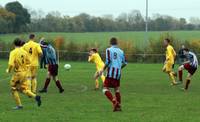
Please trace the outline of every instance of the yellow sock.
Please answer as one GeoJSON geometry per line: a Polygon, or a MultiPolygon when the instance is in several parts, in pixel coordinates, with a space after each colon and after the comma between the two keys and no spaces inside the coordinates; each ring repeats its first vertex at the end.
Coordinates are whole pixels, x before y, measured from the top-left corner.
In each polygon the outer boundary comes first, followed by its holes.
{"type": "Polygon", "coordinates": [[[19,96],[18,91],[14,90],[16,91],[12,91],[12,94],[15,100],[17,106],[22,106],[21,101],[19,96]]]}
{"type": "Polygon", "coordinates": [[[105,79],[105,76],[103,74],[101,77],[102,82],[104,83],[105,79]]]}
{"type": "Polygon", "coordinates": [[[36,78],[33,78],[31,82],[31,91],[34,93],[36,93],[37,87],[37,82],[36,78]]]}
{"type": "Polygon", "coordinates": [[[36,96],[36,94],[35,94],[29,90],[24,90],[23,93],[30,97],[31,97],[35,98],[36,96]]]}
{"type": "Polygon", "coordinates": [[[173,83],[176,83],[175,77],[173,72],[170,72],[169,75],[173,83]]]}
{"type": "Polygon", "coordinates": [[[99,81],[97,80],[95,80],[95,88],[99,88],[99,81]]]}

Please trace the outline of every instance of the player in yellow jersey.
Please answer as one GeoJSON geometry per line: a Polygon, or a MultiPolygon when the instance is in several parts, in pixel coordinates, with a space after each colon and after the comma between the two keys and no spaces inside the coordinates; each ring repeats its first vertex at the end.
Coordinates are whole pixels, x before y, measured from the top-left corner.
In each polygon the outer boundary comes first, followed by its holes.
{"type": "Polygon", "coordinates": [[[172,46],[171,44],[170,46],[170,39],[165,39],[164,41],[164,45],[166,48],[166,57],[164,65],[162,71],[163,69],[163,72],[167,73],[169,76],[171,80],[171,85],[176,85],[178,84],[175,79],[176,73],[173,72],[173,66],[175,62],[176,54],[176,53],[173,47],[172,46]]]}
{"type": "Polygon", "coordinates": [[[20,49],[21,43],[22,45],[20,38],[19,40],[18,38],[14,40],[15,49],[12,51],[10,53],[8,65],[8,69],[5,71],[8,73],[12,73],[10,72],[14,71],[12,78],[10,82],[10,83],[12,94],[16,102],[16,104],[17,106],[12,109],[17,110],[24,108],[23,107],[18,92],[22,92],[28,96],[34,98],[35,98],[36,101],[39,107],[41,104],[41,98],[42,97],[38,96],[32,92],[31,91],[29,88],[28,76],[28,72],[29,68],[28,65],[30,65],[30,60],[26,51],[24,51],[21,47],[20,49]]]}
{"type": "Polygon", "coordinates": [[[27,52],[29,56],[31,61],[30,68],[31,85],[31,91],[35,93],[36,93],[37,87],[37,79],[36,79],[39,63],[39,58],[42,54],[42,50],[39,44],[34,41],[35,40],[35,36],[34,34],[30,34],[29,39],[30,39],[23,47],[23,49],[27,52]]]}
{"type": "MultiPolygon", "coordinates": [[[[96,76],[96,75],[104,66],[105,65],[97,51],[97,49],[93,49],[95,48],[91,49],[89,52],[89,55],[88,62],[91,62],[96,64],[96,70],[97,70],[94,77],[96,76]]],[[[98,90],[99,88],[99,83],[98,78],[95,78],[95,90],[98,90]]],[[[105,77],[102,73],[101,78],[101,79],[104,83],[105,77]]]]}

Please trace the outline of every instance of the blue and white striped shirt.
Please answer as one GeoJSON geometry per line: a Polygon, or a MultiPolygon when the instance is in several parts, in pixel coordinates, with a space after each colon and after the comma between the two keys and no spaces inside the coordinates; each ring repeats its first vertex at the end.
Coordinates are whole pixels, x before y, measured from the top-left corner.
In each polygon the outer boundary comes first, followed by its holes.
{"type": "Polygon", "coordinates": [[[125,58],[124,52],[119,48],[116,46],[112,46],[106,50],[106,66],[108,66],[107,75],[108,78],[111,78],[119,80],[121,76],[121,69],[123,64],[127,64],[127,62],[125,58]]]}
{"type": "Polygon", "coordinates": [[[46,49],[45,52],[46,50],[46,56],[45,57],[47,64],[52,65],[58,64],[57,63],[57,58],[55,49],[49,44],[46,49]]]}

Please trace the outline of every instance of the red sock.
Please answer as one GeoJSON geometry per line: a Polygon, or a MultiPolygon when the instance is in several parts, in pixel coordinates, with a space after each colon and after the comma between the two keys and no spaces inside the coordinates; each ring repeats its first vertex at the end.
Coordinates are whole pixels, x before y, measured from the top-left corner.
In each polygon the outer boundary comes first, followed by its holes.
{"type": "Polygon", "coordinates": [[[179,80],[182,81],[182,77],[183,73],[181,69],[179,72],[179,80]]]}
{"type": "Polygon", "coordinates": [[[114,104],[112,93],[110,91],[106,91],[105,94],[108,99],[114,104]]]}
{"type": "Polygon", "coordinates": [[[61,91],[63,89],[59,80],[56,81],[56,85],[61,91]]]}
{"type": "Polygon", "coordinates": [[[121,97],[120,92],[116,92],[115,94],[117,102],[120,104],[121,102],[121,97]]]}
{"type": "Polygon", "coordinates": [[[49,84],[51,80],[50,78],[46,78],[45,84],[43,89],[47,89],[49,84]]]}

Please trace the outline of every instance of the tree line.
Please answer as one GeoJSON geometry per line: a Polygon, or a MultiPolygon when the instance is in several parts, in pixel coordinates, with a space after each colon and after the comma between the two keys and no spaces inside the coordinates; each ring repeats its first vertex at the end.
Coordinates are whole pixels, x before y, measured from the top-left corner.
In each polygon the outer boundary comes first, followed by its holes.
{"type": "MultiPolygon", "coordinates": [[[[44,16],[40,16],[41,13],[33,11],[31,11],[26,8],[22,6],[22,4],[17,1],[7,3],[4,7],[0,7],[0,34],[6,33],[10,33],[33,32],[95,32],[118,31],[144,31],[145,25],[145,19],[139,10],[134,10],[128,13],[122,13],[115,17],[111,15],[106,15],[99,17],[88,15],[90,14],[82,13],[74,17],[62,15],[58,12],[51,12],[44,16]]],[[[200,30],[200,18],[191,18],[189,23],[185,18],[176,18],[171,16],[165,15],[156,14],[153,16],[148,18],[149,31],[158,31],[181,30],[200,30]]]]}

